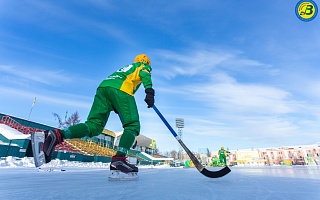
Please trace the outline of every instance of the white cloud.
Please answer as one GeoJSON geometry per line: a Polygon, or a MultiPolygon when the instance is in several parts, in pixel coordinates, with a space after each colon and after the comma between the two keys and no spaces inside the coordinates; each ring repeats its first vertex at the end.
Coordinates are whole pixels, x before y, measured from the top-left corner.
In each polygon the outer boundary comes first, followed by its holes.
{"type": "Polygon", "coordinates": [[[61,84],[61,82],[71,82],[72,78],[63,74],[63,70],[51,70],[32,68],[25,66],[24,68],[5,65],[0,65],[0,72],[2,72],[3,77],[5,73],[9,75],[13,79],[17,78],[21,78],[27,80],[33,81],[53,86],[61,84]]]}
{"type": "Polygon", "coordinates": [[[247,68],[265,67],[266,69],[274,74],[274,69],[271,69],[269,65],[256,60],[248,59],[243,57],[242,52],[237,50],[228,50],[212,48],[206,49],[194,49],[186,52],[178,53],[172,51],[164,50],[157,50],[154,52],[160,60],[160,65],[166,67],[162,70],[161,74],[166,77],[170,79],[174,77],[179,75],[190,76],[199,75],[206,76],[218,69],[222,70],[225,69],[229,69],[238,71],[247,68]]]}
{"type": "Polygon", "coordinates": [[[24,101],[24,99],[29,99],[33,100],[36,96],[38,104],[40,101],[44,104],[51,105],[61,105],[65,107],[84,108],[89,109],[91,106],[92,101],[92,97],[91,97],[76,95],[68,93],[62,93],[64,92],[59,93],[51,91],[46,91],[32,90],[34,91],[28,90],[16,89],[16,88],[0,86],[0,92],[5,95],[7,99],[13,98],[14,99],[24,101]]]}
{"type": "Polygon", "coordinates": [[[157,91],[168,94],[174,99],[178,98],[183,100],[178,102],[168,99],[168,103],[176,105],[172,110],[173,115],[183,116],[187,124],[184,133],[191,138],[200,137],[218,137],[225,141],[229,140],[233,142],[239,141],[247,144],[266,145],[269,141],[274,144],[281,140],[289,142],[293,142],[306,137],[305,141],[310,141],[317,137],[315,130],[319,129],[319,106],[310,99],[311,95],[315,101],[318,97],[319,82],[304,76],[284,76],[295,72],[285,72],[283,67],[276,68],[271,64],[266,64],[258,60],[247,58],[245,54],[240,51],[210,49],[212,50],[200,49],[195,49],[179,53],[161,50],[156,51],[162,67],[159,73],[170,80],[170,88],[165,82],[163,88],[158,86],[157,91]]]}
{"type": "MultiPolygon", "coordinates": [[[[122,27],[117,25],[114,21],[107,18],[94,18],[90,15],[83,15],[83,13],[76,12],[72,9],[67,8],[69,7],[68,3],[60,5],[52,3],[44,2],[46,3],[36,2],[32,6],[39,10],[38,14],[45,12],[48,17],[55,23],[60,21],[63,23],[57,23],[54,27],[55,31],[60,29],[61,32],[66,32],[66,29],[70,29],[67,27],[72,26],[79,26],[81,30],[89,27],[88,31],[89,30],[95,30],[91,33],[102,36],[108,35],[116,39],[125,43],[134,45],[134,41],[129,33],[124,29],[127,27],[122,27]],[[65,27],[66,22],[70,26],[66,26],[65,27]],[[59,15],[56,14],[59,13],[59,15]]],[[[100,9],[103,9],[107,14],[110,10],[115,8],[109,4],[111,3],[103,3],[103,5],[101,1],[90,2],[95,6],[100,5],[100,9]]],[[[41,23],[42,26],[46,26],[46,23],[41,23]]],[[[52,29],[52,26],[47,26],[48,29],[52,29]]],[[[85,5],[86,3],[82,6],[88,7],[88,5],[85,5]]],[[[37,18],[37,15],[33,15],[37,18]]]]}
{"type": "Polygon", "coordinates": [[[75,9],[73,3],[68,2],[58,3],[46,1],[47,2],[37,1],[27,1],[25,2],[7,2],[7,7],[14,7],[14,11],[3,9],[3,12],[0,12],[0,15],[9,15],[11,19],[19,20],[26,24],[30,24],[32,26],[37,26],[46,29],[51,32],[56,32],[65,36],[69,35],[71,40],[75,40],[75,35],[74,30],[86,30],[86,29],[95,35],[103,36],[107,35],[119,41],[129,44],[134,45],[135,41],[127,31],[125,26],[119,26],[117,22],[105,16],[111,11],[113,15],[115,11],[122,12],[122,10],[108,2],[99,1],[81,2],[77,2],[76,7],[82,7],[86,9],[92,8],[94,10],[98,8],[101,10],[102,15],[98,15],[96,11],[94,15],[84,14],[75,9]]]}
{"type": "MultiPolygon", "coordinates": [[[[227,82],[215,83],[209,82],[205,84],[188,85],[183,88],[186,93],[186,95],[191,94],[189,97],[196,100],[204,102],[210,107],[219,107],[229,111],[237,112],[264,113],[281,114],[294,112],[294,107],[290,105],[292,105],[291,95],[289,92],[276,88],[268,86],[256,84],[249,84],[239,83],[234,81],[232,82],[227,82]]],[[[233,81],[230,77],[228,81],[233,81]]]]}
{"type": "Polygon", "coordinates": [[[204,73],[208,72],[219,64],[231,58],[233,55],[228,53],[218,52],[211,52],[206,50],[202,50],[187,52],[184,54],[180,54],[172,51],[164,50],[158,50],[153,54],[157,54],[164,63],[167,63],[162,66],[166,66],[166,70],[165,68],[164,71],[169,70],[172,77],[179,75],[185,75],[190,76],[195,75],[200,73],[204,73]]]}
{"type": "MultiPolygon", "coordinates": [[[[174,76],[203,75],[202,81],[195,83],[189,83],[184,81],[184,85],[179,82],[179,86],[167,88],[159,88],[158,90],[162,92],[183,96],[184,99],[194,101],[195,107],[203,107],[201,114],[193,113],[191,117],[183,116],[188,123],[188,126],[185,132],[188,135],[197,135],[203,137],[219,137],[230,138],[230,140],[249,141],[253,143],[266,143],[266,141],[276,141],[280,138],[286,140],[293,136],[298,136],[304,128],[300,124],[301,115],[308,115],[310,118],[309,124],[314,123],[318,120],[314,111],[306,114],[305,110],[311,110],[311,106],[297,100],[295,94],[283,87],[278,87],[251,80],[237,80],[238,76],[232,76],[222,69],[217,69],[229,64],[229,69],[236,70],[243,72],[245,68],[253,67],[261,71],[267,72],[264,76],[273,76],[278,74],[276,69],[259,61],[243,58],[236,53],[231,56],[222,57],[221,62],[211,62],[208,67],[194,67],[195,63],[201,63],[201,61],[197,62],[193,62],[189,55],[185,56],[168,52],[165,52],[162,56],[166,61],[171,60],[178,65],[184,62],[185,68],[173,68],[174,76]]],[[[309,130],[304,133],[312,137],[314,131],[309,130]]],[[[204,59],[200,55],[197,59],[204,59]]]]}

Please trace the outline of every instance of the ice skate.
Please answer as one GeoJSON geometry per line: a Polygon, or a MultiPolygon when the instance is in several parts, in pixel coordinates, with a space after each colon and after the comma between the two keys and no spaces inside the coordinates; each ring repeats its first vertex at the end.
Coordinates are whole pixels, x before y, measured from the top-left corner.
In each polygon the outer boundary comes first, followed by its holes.
{"type": "Polygon", "coordinates": [[[44,151],[45,163],[49,163],[51,161],[55,148],[55,147],[57,144],[61,144],[63,140],[60,130],[56,129],[53,130],[45,131],[45,139],[42,148],[43,153],[44,151]]]}
{"type": "Polygon", "coordinates": [[[41,147],[43,145],[45,136],[44,137],[44,132],[32,132],[31,135],[31,142],[35,166],[38,167],[44,164],[45,163],[45,159],[44,154],[41,147]]]}
{"type": "Polygon", "coordinates": [[[63,140],[60,131],[57,129],[53,130],[52,130],[41,132],[37,132],[31,133],[31,140],[33,153],[35,165],[36,167],[40,167],[42,165],[51,161],[54,150],[56,145],[62,143],[63,140]]]}
{"type": "Polygon", "coordinates": [[[110,169],[109,180],[134,180],[138,178],[138,167],[135,166],[131,164],[127,161],[125,156],[113,156],[112,159],[110,166],[110,169]]]}

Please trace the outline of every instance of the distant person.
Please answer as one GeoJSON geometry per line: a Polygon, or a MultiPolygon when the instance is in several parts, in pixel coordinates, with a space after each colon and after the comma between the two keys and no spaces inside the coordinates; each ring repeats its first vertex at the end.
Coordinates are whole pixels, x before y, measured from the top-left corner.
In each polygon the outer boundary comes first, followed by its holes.
{"type": "Polygon", "coordinates": [[[219,163],[219,159],[216,155],[212,157],[212,165],[215,166],[219,166],[220,162],[219,163]]]}
{"type": "Polygon", "coordinates": [[[134,172],[138,172],[138,168],[127,161],[126,156],[136,137],[140,132],[140,124],[138,111],[134,96],[142,82],[146,94],[145,101],[150,109],[154,104],[154,100],[155,92],[153,88],[151,76],[151,62],[146,54],[141,54],[134,57],[134,62],[121,68],[109,76],[101,82],[97,89],[92,106],[86,121],[82,123],[71,126],[63,130],[57,129],[46,131],[46,135],[43,147],[46,163],[50,162],[56,145],[62,143],[63,139],[80,138],[85,136],[92,137],[101,134],[106,124],[110,114],[113,111],[119,115],[124,130],[120,140],[118,149],[115,156],[113,156],[110,166],[110,170],[119,170],[124,173],[134,172]]]}
{"type": "Polygon", "coordinates": [[[224,164],[222,165],[227,166],[227,163],[226,159],[227,151],[223,148],[225,147],[221,147],[221,148],[218,152],[219,157],[220,161],[220,164],[224,164]]]}

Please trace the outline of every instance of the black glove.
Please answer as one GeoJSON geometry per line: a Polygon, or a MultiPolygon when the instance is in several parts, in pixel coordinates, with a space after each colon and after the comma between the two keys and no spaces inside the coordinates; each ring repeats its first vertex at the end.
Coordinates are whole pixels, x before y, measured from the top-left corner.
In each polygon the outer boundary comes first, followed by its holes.
{"type": "Polygon", "coordinates": [[[154,89],[150,88],[148,88],[146,89],[145,90],[146,95],[145,100],[146,104],[147,102],[148,108],[149,108],[153,106],[154,104],[154,99],[155,93],[154,89]]]}

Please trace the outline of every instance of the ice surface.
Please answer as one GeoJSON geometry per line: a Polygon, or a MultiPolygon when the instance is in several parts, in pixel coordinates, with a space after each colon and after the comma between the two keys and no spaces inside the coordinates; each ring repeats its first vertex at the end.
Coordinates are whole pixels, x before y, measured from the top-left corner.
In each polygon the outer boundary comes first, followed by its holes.
{"type": "MultiPolygon", "coordinates": [[[[224,177],[216,179],[211,179],[206,177],[201,174],[194,168],[188,168],[152,167],[149,166],[139,167],[139,179],[132,181],[108,181],[109,168],[108,164],[98,163],[83,163],[60,161],[55,160],[50,164],[53,169],[64,169],[67,171],[40,172],[25,159],[18,161],[8,158],[0,162],[0,199],[8,200],[23,199],[78,199],[139,200],[174,200],[178,199],[189,200],[207,200],[211,199],[228,200],[272,200],[286,200],[291,199],[316,200],[320,199],[320,166],[298,166],[232,167],[232,172],[224,177]]],[[[208,168],[211,170],[215,170],[219,168],[208,168]]]]}

